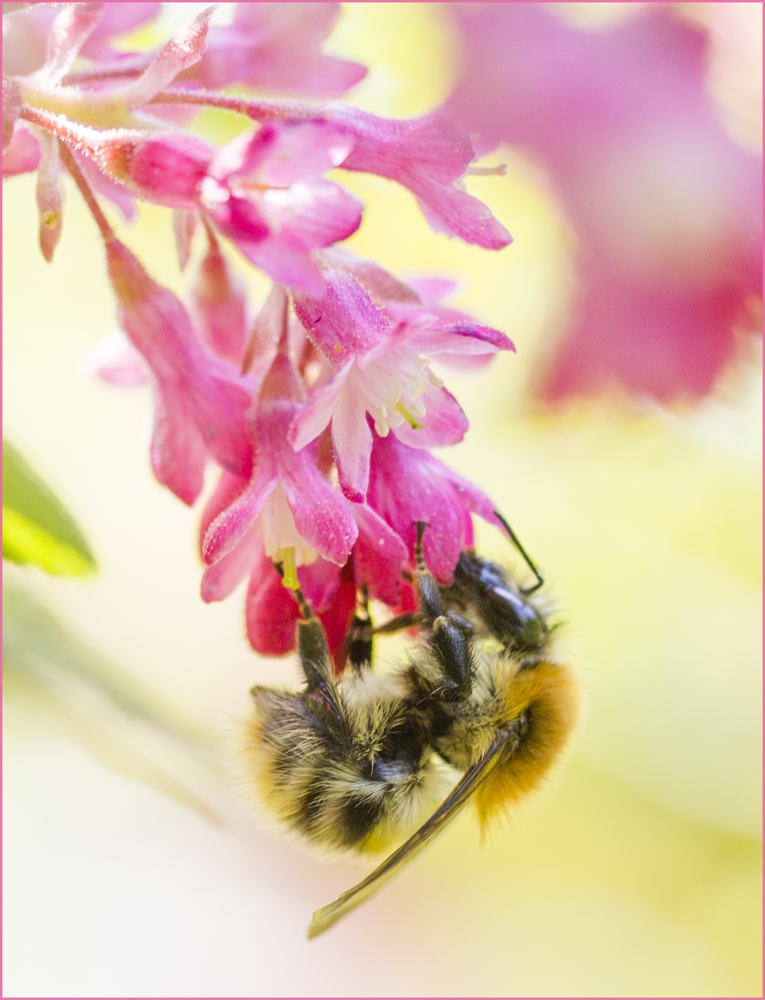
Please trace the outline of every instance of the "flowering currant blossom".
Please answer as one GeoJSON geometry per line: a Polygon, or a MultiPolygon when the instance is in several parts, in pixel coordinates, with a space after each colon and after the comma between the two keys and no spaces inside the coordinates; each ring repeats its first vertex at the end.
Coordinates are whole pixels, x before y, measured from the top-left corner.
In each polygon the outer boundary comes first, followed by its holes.
{"type": "Polygon", "coordinates": [[[333,444],[341,485],[349,499],[360,501],[366,495],[372,439],[365,415],[371,414],[377,434],[383,437],[391,431],[400,439],[421,449],[452,444],[463,439],[468,423],[458,403],[429,368],[428,358],[444,353],[468,355],[512,348],[512,343],[501,333],[465,323],[438,328],[438,316],[422,311],[419,324],[411,313],[407,322],[397,324],[381,310],[361,284],[348,273],[335,269],[325,273],[326,290],[319,300],[298,292],[295,296],[296,311],[316,346],[338,367],[335,375],[314,393],[308,407],[296,417],[289,436],[296,449],[314,440],[331,421],[333,444]]]}
{"type": "Polygon", "coordinates": [[[383,175],[411,190],[434,229],[496,251],[511,242],[507,230],[461,184],[475,155],[468,135],[440,111],[407,121],[390,121],[338,102],[314,103],[281,95],[337,96],[363,76],[364,67],[324,55],[319,48],[337,13],[337,4],[237,4],[231,26],[211,25],[211,7],[155,50],[127,53],[118,38],[157,14],[157,4],[91,4],[17,8],[4,15],[5,72],[3,83],[3,167],[5,177],[36,170],[40,249],[51,261],[65,218],[62,179],[67,173],[89,208],[104,244],[119,328],[88,357],[88,368],[113,385],[151,385],[155,410],[150,456],[155,477],[188,505],[197,499],[213,464],[219,477],[202,514],[199,543],[204,564],[201,591],[204,602],[223,600],[247,580],[245,612],[248,641],[257,652],[280,656],[294,647],[298,604],[288,589],[299,587],[322,621],[338,671],[344,668],[348,626],[360,603],[379,601],[393,613],[410,606],[415,520],[427,520],[424,555],[439,581],[450,581],[461,549],[472,544],[472,513],[495,521],[491,501],[428,452],[463,439],[469,424],[458,403],[430,367],[437,361],[470,368],[513,346],[505,335],[438,301],[450,287],[442,281],[407,285],[379,266],[338,247],[361,223],[363,205],[325,173],[339,169],[383,175]],[[105,197],[130,221],[140,200],[166,207],[188,286],[182,298],[156,282],[114,230],[100,203],[105,197]],[[220,148],[185,129],[203,108],[227,109],[242,117],[242,133],[220,148]],[[242,269],[255,269],[273,280],[271,292],[257,311],[249,304],[242,269]],[[234,95],[213,89],[225,83],[278,96],[234,95]]]}
{"type": "Polygon", "coordinates": [[[213,521],[205,535],[202,550],[205,563],[214,563],[234,548],[258,516],[266,552],[275,561],[284,563],[286,583],[296,585],[296,564],[312,561],[316,553],[341,566],[346,562],[359,531],[341,495],[332,487],[318,466],[317,446],[312,444],[296,452],[287,441],[287,430],[303,402],[305,389],[283,344],[263,382],[250,419],[250,438],[253,449],[253,474],[244,492],[213,521]]]}

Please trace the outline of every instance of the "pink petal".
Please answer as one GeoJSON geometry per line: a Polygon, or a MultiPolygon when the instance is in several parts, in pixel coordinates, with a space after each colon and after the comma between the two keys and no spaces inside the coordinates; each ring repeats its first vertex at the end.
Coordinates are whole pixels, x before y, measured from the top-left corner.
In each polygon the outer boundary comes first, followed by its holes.
{"type": "Polygon", "coordinates": [[[422,211],[433,230],[451,236],[458,236],[465,241],[493,250],[500,250],[512,242],[512,237],[504,226],[496,220],[490,210],[483,202],[464,191],[448,186],[439,186],[419,179],[406,184],[415,195],[422,211]]]}
{"type": "Polygon", "coordinates": [[[150,371],[139,352],[134,348],[121,330],[115,330],[100,342],[88,353],[79,366],[82,373],[87,376],[97,377],[109,384],[119,387],[130,387],[144,385],[151,381],[150,371]]]}
{"type": "Polygon", "coordinates": [[[17,121],[10,142],[3,150],[2,171],[4,178],[36,170],[41,159],[41,150],[39,142],[25,123],[17,121]]]}
{"type": "Polygon", "coordinates": [[[106,5],[102,3],[83,3],[70,6],[61,11],[54,20],[48,40],[45,64],[35,75],[35,79],[48,85],[58,83],[70,69],[87,39],[103,17],[106,5]]]}
{"type": "Polygon", "coordinates": [[[313,295],[320,295],[324,286],[322,272],[309,253],[305,249],[292,247],[286,242],[275,236],[268,236],[259,242],[252,242],[248,239],[239,237],[220,227],[223,233],[229,237],[239,250],[250,262],[270,276],[275,281],[294,289],[313,295]]]}
{"type": "Polygon", "coordinates": [[[201,583],[201,598],[206,603],[220,601],[229,596],[250,573],[259,551],[263,547],[258,524],[254,523],[235,547],[214,564],[205,568],[201,583]]]}
{"type": "Polygon", "coordinates": [[[592,32],[575,29],[538,4],[492,4],[465,12],[454,7],[463,40],[464,75],[449,103],[450,110],[469,131],[480,131],[488,144],[505,141],[527,148],[543,163],[576,234],[579,290],[555,352],[534,388],[543,399],[556,402],[572,396],[612,391],[614,384],[667,402],[706,394],[735,354],[743,331],[759,334],[760,323],[747,313],[747,303],[762,293],[762,159],[747,152],[728,134],[707,88],[708,36],[665,5],[651,5],[644,16],[605,31],[592,32]]]}
{"type": "Polygon", "coordinates": [[[100,61],[117,55],[108,43],[112,38],[129,32],[155,18],[160,11],[162,5],[158,2],[145,2],[115,3],[102,4],[105,9],[104,15],[81,49],[81,54],[91,59],[100,61]]]}
{"type": "Polygon", "coordinates": [[[354,551],[354,561],[362,581],[367,584],[372,597],[392,606],[399,602],[401,593],[401,572],[408,560],[408,554],[406,546],[402,540],[373,509],[367,506],[353,503],[350,508],[359,528],[359,535],[354,551]]]}
{"type": "Polygon", "coordinates": [[[330,605],[318,614],[325,632],[329,649],[332,656],[336,673],[342,673],[347,659],[347,634],[357,603],[356,587],[351,563],[348,563],[341,571],[337,590],[330,605]]]}
{"type": "Polygon", "coordinates": [[[430,448],[451,445],[462,441],[469,426],[469,421],[454,396],[443,387],[437,388],[430,384],[421,398],[427,412],[422,420],[425,425],[421,428],[413,428],[406,422],[391,430],[399,440],[415,448],[430,448]]]}
{"type": "Polygon", "coordinates": [[[426,562],[438,580],[447,585],[452,581],[454,568],[461,551],[467,545],[472,533],[468,534],[469,520],[466,512],[475,511],[486,519],[496,523],[491,502],[478,490],[424,450],[409,448],[391,435],[383,440],[375,435],[371,466],[368,503],[406,543],[412,554],[416,536],[415,521],[426,521],[429,526],[424,535],[423,545],[426,562]]]}
{"type": "Polygon", "coordinates": [[[184,271],[190,258],[192,241],[199,219],[198,213],[192,210],[176,209],[173,213],[173,229],[176,245],[176,249],[180,270],[184,271]]]}
{"type": "Polygon", "coordinates": [[[203,561],[210,566],[231,551],[239,543],[258,515],[266,499],[277,485],[277,472],[271,457],[262,449],[251,479],[246,490],[213,521],[205,535],[202,547],[203,561]]]}
{"type": "Polygon", "coordinates": [[[164,392],[163,387],[158,386],[155,395],[154,421],[151,445],[151,463],[157,480],[168,488],[185,503],[190,506],[194,503],[202,489],[206,454],[203,438],[188,414],[178,393],[164,392]]]}
{"type": "Polygon", "coordinates": [[[242,362],[246,332],[246,286],[244,281],[230,266],[216,242],[210,245],[200,264],[190,289],[189,307],[202,341],[220,356],[227,358],[238,365],[242,362]]]}
{"type": "Polygon", "coordinates": [[[179,401],[173,412],[193,421],[214,457],[232,472],[247,474],[251,466],[251,447],[246,434],[245,414],[250,402],[247,384],[233,371],[213,365],[198,343],[187,312],[177,296],[151,279],[136,258],[117,239],[110,239],[106,245],[109,275],[118,300],[118,313],[120,325],[150,367],[162,393],[179,401]]]}
{"type": "Polygon", "coordinates": [[[333,246],[323,251],[320,257],[331,266],[346,271],[358,280],[377,303],[392,302],[414,304],[420,301],[413,283],[409,285],[398,280],[374,261],[360,258],[351,252],[339,246],[333,246]]]}
{"type": "Polygon", "coordinates": [[[357,526],[348,510],[348,505],[340,493],[333,489],[317,467],[310,448],[294,456],[297,460],[288,467],[281,470],[281,482],[299,534],[306,542],[328,561],[341,565],[346,562],[358,534],[357,526]]]}
{"type": "Polygon", "coordinates": [[[228,507],[245,492],[249,483],[249,479],[222,470],[215,488],[205,506],[200,519],[199,532],[199,543],[200,553],[208,529],[214,520],[228,507]]]}
{"type": "Polygon", "coordinates": [[[277,187],[267,190],[263,195],[264,212],[278,238],[295,249],[312,250],[329,246],[350,236],[357,230],[361,222],[364,205],[339,186],[328,181],[318,179],[303,183],[296,183],[286,191],[277,187]]]}
{"type": "Polygon", "coordinates": [[[221,180],[257,175],[258,182],[266,186],[283,187],[318,177],[341,164],[353,147],[353,138],[346,130],[325,122],[308,122],[267,123],[253,132],[243,133],[218,152],[211,170],[213,176],[221,180]]]}
{"type": "Polygon", "coordinates": [[[284,94],[302,94],[316,97],[340,95],[366,75],[365,68],[357,64],[321,54],[317,49],[328,34],[339,10],[339,5],[332,3],[310,3],[262,4],[238,4],[232,26],[212,26],[208,38],[208,49],[201,62],[190,74],[208,87],[219,87],[232,82],[244,83],[260,92],[284,94]]]}
{"type": "Polygon", "coordinates": [[[366,419],[366,401],[351,382],[346,384],[338,399],[332,421],[332,440],[341,488],[348,499],[360,503],[365,499],[369,478],[370,458],[372,447],[372,435],[366,419]]]}
{"type": "Polygon", "coordinates": [[[283,586],[282,581],[270,560],[266,557],[261,544],[260,555],[253,567],[246,599],[246,625],[248,640],[255,651],[266,656],[280,656],[289,653],[295,645],[298,608],[292,592],[283,586]]]}
{"type": "Polygon", "coordinates": [[[209,7],[195,18],[190,24],[183,27],[161,48],[147,68],[138,79],[121,92],[121,97],[127,110],[135,110],[146,104],[158,93],[172,82],[178,74],[198,61],[204,52],[209,21],[215,11],[215,7],[209,7]]]}
{"type": "Polygon", "coordinates": [[[308,403],[296,416],[289,430],[288,439],[295,451],[299,451],[316,438],[329,424],[353,363],[352,359],[344,365],[328,382],[313,391],[308,403]]]}
{"type": "Polygon", "coordinates": [[[391,331],[392,325],[359,282],[349,274],[336,269],[329,269],[324,275],[326,287],[322,296],[311,296],[298,291],[294,296],[294,308],[299,319],[308,332],[313,342],[329,359],[334,366],[339,367],[357,354],[365,352],[378,343],[391,331]]]}
{"type": "Polygon", "coordinates": [[[40,141],[42,156],[37,176],[36,197],[39,215],[39,239],[41,250],[46,261],[51,262],[62,233],[63,219],[63,189],[61,181],[61,170],[57,139],[47,134],[40,134],[40,141]]]}
{"type": "Polygon", "coordinates": [[[413,192],[430,222],[436,229],[491,249],[498,249],[507,245],[511,240],[509,233],[492,215],[483,203],[451,185],[463,175],[475,155],[467,134],[442,113],[433,112],[421,118],[401,121],[381,119],[355,108],[337,105],[325,117],[348,128],[356,140],[352,150],[342,165],[343,169],[373,173],[395,180],[413,192]]]}
{"type": "Polygon", "coordinates": [[[3,84],[2,114],[3,128],[3,152],[8,147],[13,135],[15,126],[23,103],[18,82],[3,75],[3,84]]]}
{"type": "MultiPolygon", "coordinates": [[[[513,342],[504,334],[497,330],[467,321],[458,324],[454,323],[444,326],[438,325],[438,316],[433,316],[433,325],[419,326],[414,313],[414,324],[407,329],[406,340],[408,346],[427,357],[439,356],[443,354],[462,355],[477,355],[481,356],[503,350],[516,351],[513,342]]],[[[427,323],[427,313],[422,322],[427,323]]]]}
{"type": "Polygon", "coordinates": [[[453,279],[433,277],[408,278],[408,284],[416,291],[423,303],[428,304],[434,304],[458,290],[460,283],[453,279]]]}

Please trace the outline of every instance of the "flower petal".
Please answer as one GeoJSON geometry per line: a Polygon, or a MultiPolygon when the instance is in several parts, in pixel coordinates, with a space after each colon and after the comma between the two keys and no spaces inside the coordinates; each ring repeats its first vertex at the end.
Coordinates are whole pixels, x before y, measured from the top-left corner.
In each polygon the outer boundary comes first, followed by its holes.
{"type": "Polygon", "coordinates": [[[342,165],[343,169],[373,173],[395,180],[413,192],[430,223],[435,229],[490,249],[499,249],[511,242],[511,236],[482,202],[452,186],[464,173],[475,155],[467,134],[442,113],[436,111],[415,120],[386,120],[349,106],[335,105],[325,117],[348,128],[356,140],[353,148],[342,165]]]}
{"type": "Polygon", "coordinates": [[[316,97],[339,96],[366,75],[366,69],[358,64],[322,54],[318,49],[327,36],[339,11],[339,3],[247,4],[236,4],[233,23],[229,26],[212,26],[209,33],[207,50],[202,60],[188,75],[208,87],[218,87],[231,83],[244,83],[262,93],[292,94],[316,97]]]}
{"type": "Polygon", "coordinates": [[[132,387],[148,384],[151,380],[150,370],[137,350],[133,347],[123,331],[116,329],[102,340],[88,353],[79,365],[80,372],[89,377],[97,377],[109,384],[119,387],[132,387]]]}
{"type": "Polygon", "coordinates": [[[298,609],[293,593],[283,583],[272,562],[265,555],[261,541],[260,552],[253,566],[247,593],[245,609],[247,634],[250,644],[255,651],[266,656],[281,656],[290,652],[295,646],[298,609]]]}
{"type": "Polygon", "coordinates": [[[408,560],[407,548],[403,541],[371,507],[353,503],[350,508],[359,528],[359,536],[354,548],[353,559],[362,583],[366,583],[372,597],[394,607],[399,602],[401,594],[401,572],[408,560]]]}
{"type": "Polygon", "coordinates": [[[372,444],[372,435],[366,419],[366,401],[360,392],[356,390],[352,380],[348,380],[337,401],[332,421],[332,440],[341,488],[348,499],[359,503],[365,499],[369,478],[369,467],[372,444]]]}
{"type": "Polygon", "coordinates": [[[45,64],[34,75],[35,85],[44,84],[49,86],[58,83],[70,69],[86,41],[103,17],[106,5],[102,3],[81,3],[67,7],[56,16],[49,36],[45,64]]]}
{"type": "Polygon", "coordinates": [[[392,429],[399,440],[415,448],[428,448],[447,446],[462,441],[469,426],[469,421],[454,396],[444,387],[437,388],[430,385],[420,399],[426,409],[426,415],[422,418],[424,426],[420,428],[413,428],[405,422],[392,429]]]}
{"type": "Polygon", "coordinates": [[[41,147],[36,137],[24,122],[17,121],[9,144],[3,149],[2,166],[3,177],[8,177],[36,170],[39,164],[41,156],[41,147]]]}
{"type": "Polygon", "coordinates": [[[370,349],[392,330],[392,323],[375,304],[369,294],[355,278],[341,270],[329,269],[324,273],[325,285],[324,293],[320,297],[297,292],[294,297],[295,312],[314,343],[329,359],[333,365],[339,367],[357,354],[370,349]]]}
{"type": "Polygon", "coordinates": [[[228,597],[251,572],[261,544],[258,522],[252,524],[238,544],[214,564],[205,568],[201,583],[201,598],[206,603],[220,601],[228,597]]]}
{"type": "Polygon", "coordinates": [[[476,355],[481,356],[503,350],[516,351],[513,342],[500,331],[468,321],[441,326],[437,315],[432,316],[432,325],[428,324],[427,313],[420,324],[415,317],[411,329],[407,331],[407,345],[427,357],[432,357],[443,354],[464,355],[476,355]]]}
{"type": "Polygon", "coordinates": [[[207,251],[200,263],[189,292],[189,307],[202,341],[220,356],[228,359],[238,365],[242,362],[246,332],[246,283],[231,267],[216,241],[209,243],[207,251]]]}
{"type": "Polygon", "coordinates": [[[51,262],[62,233],[63,219],[63,189],[61,181],[61,169],[57,139],[46,133],[41,133],[39,137],[42,152],[42,156],[37,176],[36,197],[39,215],[39,239],[41,250],[46,261],[51,262]]]}
{"type": "Polygon", "coordinates": [[[205,534],[202,547],[202,556],[205,563],[211,565],[228,553],[238,544],[260,512],[266,499],[273,491],[278,480],[277,471],[270,455],[262,449],[251,480],[246,489],[235,501],[216,517],[205,534]]]}
{"type": "Polygon", "coordinates": [[[295,417],[288,433],[288,439],[295,451],[299,451],[316,438],[329,424],[354,361],[350,360],[326,383],[313,391],[308,403],[295,417]]]}
{"type": "Polygon", "coordinates": [[[216,8],[212,6],[201,13],[188,25],[184,26],[161,48],[147,68],[138,79],[120,92],[125,107],[129,110],[135,110],[146,104],[161,90],[170,84],[180,72],[193,65],[201,58],[205,48],[207,33],[210,19],[216,8]]]}
{"type": "Polygon", "coordinates": [[[312,250],[327,247],[352,235],[360,226],[363,210],[363,204],[337,184],[321,179],[295,183],[288,189],[274,187],[266,191],[263,196],[265,212],[277,237],[296,249],[312,250]]]}
{"type": "Polygon", "coordinates": [[[19,85],[17,81],[3,75],[2,122],[3,127],[2,140],[3,152],[8,147],[13,136],[14,130],[23,102],[19,85]]]}
{"type": "Polygon", "coordinates": [[[348,505],[341,494],[331,487],[316,465],[311,446],[294,457],[298,460],[281,470],[281,482],[299,534],[307,543],[329,561],[341,565],[346,562],[358,535],[358,528],[348,509],[348,505]]]}
{"type": "Polygon", "coordinates": [[[187,411],[182,398],[170,385],[157,385],[154,403],[154,419],[150,452],[153,471],[158,481],[167,487],[186,504],[192,506],[202,489],[206,456],[206,450],[203,438],[187,411]]]}

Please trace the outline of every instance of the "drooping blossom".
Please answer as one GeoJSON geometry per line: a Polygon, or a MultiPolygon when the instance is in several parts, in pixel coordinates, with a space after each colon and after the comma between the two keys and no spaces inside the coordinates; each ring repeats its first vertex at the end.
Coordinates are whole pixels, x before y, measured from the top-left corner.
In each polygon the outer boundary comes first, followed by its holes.
{"type": "Polygon", "coordinates": [[[541,4],[453,5],[463,53],[463,76],[447,107],[461,126],[480,134],[483,150],[505,141],[522,147],[543,162],[577,235],[579,288],[569,323],[537,388],[547,401],[601,391],[615,381],[631,391],[664,400],[707,393],[735,351],[741,330],[756,331],[757,319],[749,307],[762,293],[762,160],[739,146],[727,133],[705,85],[707,41],[703,30],[677,19],[671,5],[648,5],[645,14],[608,30],[584,31],[568,25],[541,4]]]}
{"type": "Polygon", "coordinates": [[[156,388],[151,458],[156,477],[188,505],[194,502],[202,488],[204,467],[208,453],[222,466],[232,472],[247,475],[251,466],[251,448],[246,434],[245,415],[251,399],[247,384],[234,370],[205,352],[197,338],[186,309],[174,293],[153,281],[136,258],[120,241],[113,237],[105,243],[109,276],[116,296],[119,325],[150,368],[156,388]]]}
{"type": "MultiPolygon", "coordinates": [[[[403,542],[372,508],[348,503],[348,508],[358,527],[358,537],[344,568],[318,555],[309,565],[297,566],[297,578],[303,593],[324,624],[331,650],[340,660],[346,631],[362,587],[374,599],[396,607],[401,599],[401,572],[409,558],[403,542]]],[[[224,600],[245,578],[249,579],[245,608],[247,634],[252,647],[263,655],[280,656],[294,649],[298,606],[283,585],[282,580],[265,548],[259,520],[255,520],[233,549],[216,562],[206,567],[202,578],[201,595],[205,602],[224,600]]],[[[246,489],[248,481],[224,472],[202,515],[199,541],[202,548],[210,526],[246,489]]]]}
{"type": "Polygon", "coordinates": [[[373,301],[366,289],[349,273],[333,268],[325,273],[326,290],[320,299],[297,293],[294,308],[313,341],[337,369],[334,377],[314,391],[307,407],[298,415],[290,433],[294,448],[300,448],[320,434],[331,422],[333,444],[341,485],[347,497],[358,502],[365,498],[373,438],[365,416],[369,413],[380,437],[391,432],[412,446],[424,448],[454,444],[463,438],[469,424],[458,403],[429,368],[428,358],[443,352],[468,354],[513,347],[510,341],[496,330],[481,335],[485,328],[438,329],[435,324],[394,323],[373,301]]]}
{"type": "Polygon", "coordinates": [[[342,163],[352,146],[348,136],[337,128],[319,123],[270,123],[239,136],[216,154],[201,186],[201,202],[220,232],[231,240],[251,263],[262,269],[278,282],[317,293],[322,289],[321,273],[310,252],[328,246],[351,235],[360,225],[363,206],[339,185],[324,179],[321,175],[342,163]]]}
{"type": "Polygon", "coordinates": [[[296,452],[287,441],[288,429],[304,400],[305,390],[286,351],[282,349],[275,359],[263,383],[251,414],[249,434],[253,450],[253,472],[245,491],[213,521],[206,533],[202,549],[205,562],[212,565],[234,549],[258,517],[268,557],[284,563],[286,579],[296,585],[295,566],[314,560],[316,553],[341,566],[346,562],[359,532],[343,498],[330,484],[318,465],[317,446],[313,443],[296,452]]]}
{"type": "Polygon", "coordinates": [[[247,333],[247,314],[246,291],[244,280],[233,270],[209,225],[207,231],[208,248],[200,261],[189,292],[189,307],[197,330],[203,342],[217,354],[241,366],[247,333]]]}
{"type": "Polygon", "coordinates": [[[339,96],[366,76],[366,68],[356,63],[323,54],[319,49],[331,31],[340,9],[339,3],[236,3],[231,25],[211,25],[205,55],[199,63],[181,77],[181,82],[194,81],[206,87],[219,87],[233,83],[246,84],[259,92],[316,97],[339,96]]]}
{"type": "Polygon", "coordinates": [[[414,552],[417,520],[429,524],[423,539],[423,552],[426,563],[440,583],[450,585],[461,550],[473,546],[472,512],[499,526],[491,500],[482,492],[429,453],[406,445],[392,435],[383,438],[375,434],[371,462],[368,503],[406,543],[410,553],[414,552]]]}

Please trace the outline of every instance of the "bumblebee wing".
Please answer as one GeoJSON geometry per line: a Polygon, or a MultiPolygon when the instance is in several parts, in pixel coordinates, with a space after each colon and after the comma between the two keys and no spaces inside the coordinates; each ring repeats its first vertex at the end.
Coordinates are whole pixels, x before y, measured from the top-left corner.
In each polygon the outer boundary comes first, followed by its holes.
{"type": "Polygon", "coordinates": [[[412,860],[466,805],[470,797],[489,775],[502,756],[510,735],[508,731],[499,734],[483,758],[470,768],[443,803],[423,825],[401,846],[360,883],[340,896],[337,900],[315,912],[308,930],[308,939],[314,938],[332,926],[336,921],[372,896],[408,862],[412,860]]]}

